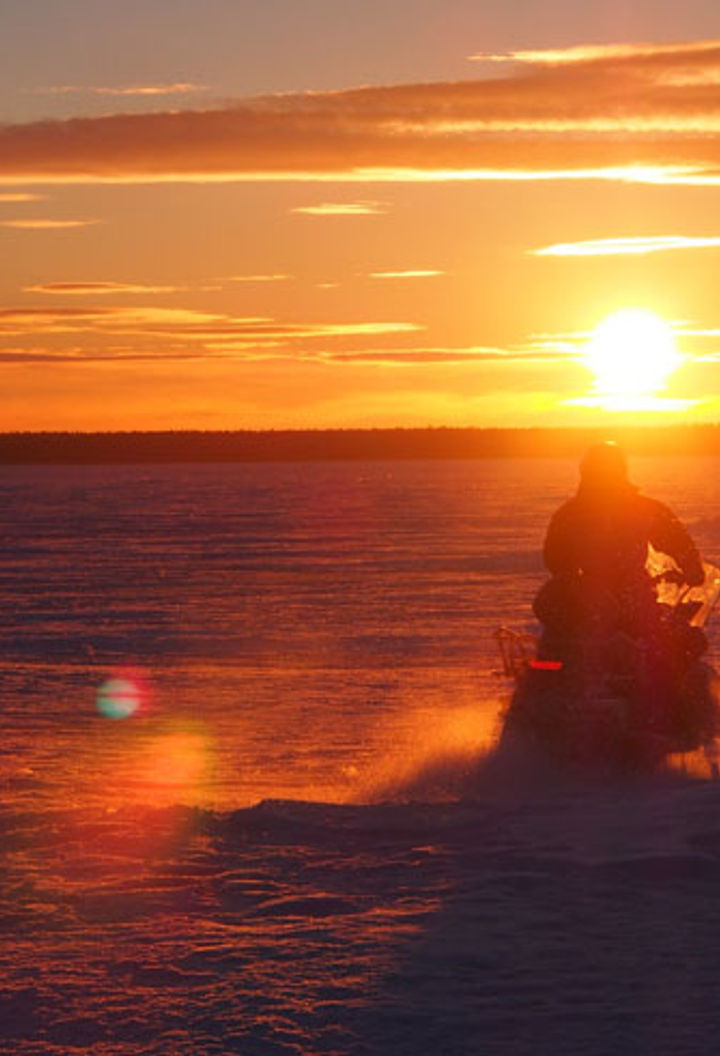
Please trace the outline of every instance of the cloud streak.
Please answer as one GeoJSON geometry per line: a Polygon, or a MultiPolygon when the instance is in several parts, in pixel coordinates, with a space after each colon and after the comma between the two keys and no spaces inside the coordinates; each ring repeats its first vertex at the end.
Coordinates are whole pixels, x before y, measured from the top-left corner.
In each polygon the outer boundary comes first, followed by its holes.
{"type": "Polygon", "coordinates": [[[447,347],[406,343],[424,328],[409,322],[383,321],[305,323],[260,316],[241,316],[179,308],[141,306],[113,307],[84,305],[77,307],[6,307],[0,309],[0,363],[52,362],[59,364],[196,361],[226,360],[255,361],[271,359],[322,364],[331,367],[369,366],[404,368],[427,366],[549,366],[568,362],[578,351],[572,341],[504,348],[480,346],[447,347]],[[399,347],[376,343],[389,338],[400,342],[399,347]]]}
{"type": "Polygon", "coordinates": [[[720,246],[720,236],[691,236],[669,235],[665,236],[624,237],[588,240],[566,243],[558,243],[531,251],[532,255],[541,256],[597,256],[620,255],[643,255],[651,253],[691,249],[716,248],[720,246]]]}
{"type": "Polygon", "coordinates": [[[591,62],[604,63],[628,60],[635,62],[664,63],[669,60],[676,63],[680,60],[685,59],[701,67],[716,64],[718,40],[708,40],[671,44],[637,43],[576,45],[559,49],[521,50],[498,54],[480,53],[469,57],[471,61],[486,61],[498,63],[517,63],[532,66],[547,66],[556,67],[591,62]]]}
{"type": "Polygon", "coordinates": [[[47,196],[22,192],[0,192],[0,203],[21,203],[43,201],[47,200],[46,197],[47,196]]]}
{"type": "MultiPolygon", "coordinates": [[[[328,341],[414,333],[423,329],[415,323],[392,321],[333,322],[309,323],[284,321],[262,316],[241,316],[183,308],[130,306],[126,307],[12,307],[0,309],[0,339],[33,338],[34,344],[39,339],[77,340],[76,335],[82,335],[85,342],[90,334],[94,343],[104,343],[111,349],[121,338],[129,355],[135,346],[143,351],[148,341],[152,340],[156,359],[179,356],[210,357],[214,355],[251,354],[268,349],[285,350],[285,354],[293,353],[301,342],[318,342],[321,349],[328,341]]],[[[75,349],[74,356],[83,355],[75,349]]]]}
{"type": "Polygon", "coordinates": [[[549,365],[561,361],[566,362],[568,356],[556,354],[552,355],[533,349],[508,349],[479,346],[462,347],[433,347],[366,349],[333,351],[325,350],[305,354],[328,363],[341,364],[372,364],[392,366],[445,365],[455,364],[460,365],[485,364],[507,365],[532,363],[549,365]]]}
{"type": "Polygon", "coordinates": [[[372,216],[385,214],[387,210],[383,203],[362,201],[364,202],[349,202],[323,203],[316,205],[295,207],[290,209],[291,213],[325,217],[336,216],[372,216]]]}
{"type": "Polygon", "coordinates": [[[77,219],[60,220],[36,218],[38,219],[13,219],[0,221],[0,226],[10,228],[25,230],[61,230],[85,227],[94,225],[101,222],[98,220],[83,220],[77,219]]]}
{"type": "Polygon", "coordinates": [[[207,86],[191,82],[174,82],[166,84],[157,84],[114,86],[92,86],[70,85],[53,86],[46,89],[38,90],[43,94],[64,95],[71,94],[86,94],[104,96],[129,97],[145,96],[156,97],[207,91],[207,86]]]}
{"type": "Polygon", "coordinates": [[[280,273],[272,273],[270,274],[257,274],[237,275],[229,276],[225,281],[241,283],[262,283],[287,281],[293,278],[291,275],[280,273]]]}
{"type": "Polygon", "coordinates": [[[442,271],[434,269],[416,269],[414,270],[404,270],[373,272],[369,273],[368,277],[372,279],[411,279],[437,277],[446,273],[442,271]]]}
{"type": "Polygon", "coordinates": [[[512,62],[507,76],[464,81],[368,87],[350,90],[282,94],[253,98],[220,108],[112,115],[0,127],[0,177],[5,183],[201,181],[208,180],[357,180],[595,178],[631,180],[635,182],[720,183],[720,112],[717,89],[720,78],[720,41],[711,40],[676,46],[630,45],[549,52],[517,52],[498,58],[512,62]]]}
{"type": "Polygon", "coordinates": [[[290,359],[294,362],[314,362],[336,367],[371,366],[405,368],[478,365],[525,366],[529,365],[552,366],[560,362],[567,362],[567,356],[551,355],[533,350],[512,350],[480,346],[460,347],[363,348],[347,350],[320,349],[304,347],[289,349],[280,342],[255,342],[218,343],[203,351],[193,348],[174,348],[159,352],[142,346],[135,348],[111,346],[100,349],[96,346],[91,349],[73,346],[50,349],[41,345],[20,346],[16,344],[0,350],[0,363],[25,363],[36,362],[64,364],[142,362],[171,362],[175,361],[233,359],[252,361],[272,359],[290,359]]]}
{"type": "Polygon", "coordinates": [[[118,306],[84,304],[80,305],[0,307],[0,364],[45,363],[72,366],[86,363],[109,364],[148,362],[160,365],[176,362],[268,362],[305,363],[332,368],[422,369],[435,367],[521,370],[529,367],[543,371],[576,361],[581,335],[543,335],[523,346],[501,348],[478,345],[451,347],[417,342],[423,327],[410,322],[365,320],[359,321],[306,322],[261,316],[244,316],[188,308],[147,305],[118,306]]]}
{"type": "Polygon", "coordinates": [[[84,296],[88,295],[93,296],[123,294],[166,294],[186,291],[188,287],[161,285],[151,285],[139,283],[123,283],[107,281],[81,281],[75,282],[59,281],[57,282],[41,283],[24,287],[22,292],[58,295],[84,296]]]}

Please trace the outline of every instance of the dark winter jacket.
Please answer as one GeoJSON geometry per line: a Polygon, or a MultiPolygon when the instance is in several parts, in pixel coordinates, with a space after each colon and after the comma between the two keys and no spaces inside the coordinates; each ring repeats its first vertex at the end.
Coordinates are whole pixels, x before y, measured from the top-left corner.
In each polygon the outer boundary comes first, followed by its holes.
{"type": "Polygon", "coordinates": [[[625,483],[610,489],[597,490],[581,485],[576,495],[561,506],[551,519],[544,546],[545,565],[553,575],[575,574],[581,572],[610,590],[621,589],[643,576],[649,543],[655,549],[670,556],[683,572],[688,583],[693,586],[702,583],[704,576],[701,558],[688,532],[667,506],[660,502],[640,494],[633,485],[625,483]]]}

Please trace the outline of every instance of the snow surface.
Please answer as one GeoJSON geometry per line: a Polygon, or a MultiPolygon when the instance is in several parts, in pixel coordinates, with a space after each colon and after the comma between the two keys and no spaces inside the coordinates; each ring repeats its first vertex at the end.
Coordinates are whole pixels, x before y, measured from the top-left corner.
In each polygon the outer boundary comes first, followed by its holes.
{"type": "Polygon", "coordinates": [[[720,876],[720,787],[678,778],[595,784],[565,781],[538,788],[507,773],[488,790],[476,774],[474,799],[442,804],[334,805],[277,801],[222,814],[188,807],[123,808],[116,813],[68,812],[1,816],[5,862],[0,893],[0,925],[6,937],[1,950],[0,1037],[4,1052],[27,1056],[65,1056],[79,1052],[110,1054],[401,1054],[459,1053],[566,1054],[708,1053],[720,1006],[716,966],[720,928],[717,887],[720,876]]]}
{"type": "MultiPolygon", "coordinates": [[[[682,773],[635,781],[572,779],[488,755],[506,686],[495,677],[492,632],[498,623],[521,620],[543,574],[537,553],[549,513],[575,484],[574,465],[532,460],[526,463],[2,468],[3,559],[0,564],[1,716],[0,1047],[1,1056],[376,1056],[638,1056],[690,1056],[713,1051],[720,1009],[716,966],[720,935],[720,786],[682,773]],[[123,706],[107,707],[120,681],[123,706]]],[[[638,482],[681,512],[711,562],[720,558],[720,477],[716,460],[646,461],[637,467],[638,482]]]]}

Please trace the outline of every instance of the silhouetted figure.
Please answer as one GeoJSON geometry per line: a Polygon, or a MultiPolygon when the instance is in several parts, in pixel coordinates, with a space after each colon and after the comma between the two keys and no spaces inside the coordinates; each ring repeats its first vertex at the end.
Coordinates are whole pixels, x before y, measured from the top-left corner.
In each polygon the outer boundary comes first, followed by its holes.
{"type": "MultiPolygon", "coordinates": [[[[582,459],[578,491],[551,516],[543,553],[551,577],[538,592],[533,609],[543,625],[537,657],[526,657],[519,643],[515,690],[505,719],[502,742],[511,749],[547,750],[550,758],[575,766],[595,763],[628,772],[663,765],[670,755],[702,747],[712,768],[715,737],[720,737],[720,718],[714,690],[714,671],[700,659],[707,646],[702,626],[719,591],[715,570],[709,567],[706,587],[703,563],[690,535],[666,505],[642,495],[628,479],[625,457],[617,444],[594,445],[582,459]]],[[[498,638],[507,645],[512,668],[512,636],[498,638]]]]}
{"type": "Polygon", "coordinates": [[[552,576],[535,598],[534,611],[545,627],[540,651],[546,654],[571,652],[579,640],[587,644],[619,631],[633,638],[656,639],[661,635],[660,623],[661,611],[646,564],[649,546],[673,559],[688,586],[702,585],[704,574],[701,558],[688,532],[665,504],[641,494],[629,480],[625,456],[620,447],[610,441],[592,446],[581,460],[578,492],[558,509],[550,521],[544,545],[544,561],[552,576]]]}

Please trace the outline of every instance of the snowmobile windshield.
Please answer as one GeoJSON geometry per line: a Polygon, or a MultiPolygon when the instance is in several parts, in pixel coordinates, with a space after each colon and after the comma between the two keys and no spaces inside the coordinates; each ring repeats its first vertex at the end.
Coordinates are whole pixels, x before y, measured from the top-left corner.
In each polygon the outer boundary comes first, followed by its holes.
{"type": "Polygon", "coordinates": [[[690,626],[704,627],[720,596],[720,569],[710,563],[703,563],[705,579],[702,585],[690,587],[684,582],[683,573],[671,558],[649,547],[646,569],[652,580],[659,603],[674,608],[681,604],[691,604],[697,608],[689,622],[690,626]]]}

